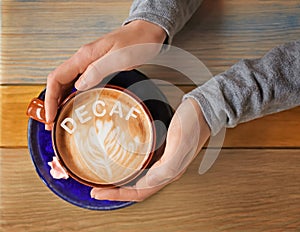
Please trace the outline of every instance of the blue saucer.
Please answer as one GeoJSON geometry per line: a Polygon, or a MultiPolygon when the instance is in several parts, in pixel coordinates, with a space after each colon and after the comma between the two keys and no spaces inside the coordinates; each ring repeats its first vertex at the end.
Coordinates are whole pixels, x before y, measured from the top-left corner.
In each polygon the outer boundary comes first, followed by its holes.
{"type": "MultiPolygon", "coordinates": [[[[113,210],[122,208],[134,204],[135,202],[110,201],[106,200],[97,200],[90,197],[90,192],[92,188],[88,186],[82,184],[78,182],[70,177],[67,180],[61,179],[58,180],[53,178],[50,173],[50,167],[48,166],[48,162],[51,162],[55,154],[53,150],[52,145],[51,132],[45,130],[45,125],[39,122],[29,118],[28,125],[28,145],[31,157],[37,172],[40,177],[49,189],[53,191],[57,195],[64,200],[70,203],[83,208],[94,210],[113,210]]],[[[45,91],[43,91],[38,98],[44,99],[45,91]]]]}

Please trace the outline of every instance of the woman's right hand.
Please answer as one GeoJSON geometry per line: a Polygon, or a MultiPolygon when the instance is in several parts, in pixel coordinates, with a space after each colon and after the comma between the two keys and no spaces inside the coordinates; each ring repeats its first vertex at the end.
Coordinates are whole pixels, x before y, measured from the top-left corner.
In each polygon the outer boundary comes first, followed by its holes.
{"type": "Polygon", "coordinates": [[[110,74],[118,71],[129,70],[137,66],[142,64],[157,54],[160,50],[163,43],[167,36],[165,31],[158,25],[142,20],[136,20],[100,38],[95,41],[81,47],[77,52],[48,75],[47,80],[46,96],[45,97],[46,129],[50,131],[57,112],[57,108],[68,93],[68,89],[75,84],[76,89],[83,91],[88,89],[96,85],[105,77],[110,74]],[[149,44],[149,46],[142,46],[143,44],[149,44]],[[81,75],[77,81],[76,78],[81,75]],[[133,46],[135,45],[141,45],[141,46],[133,46]]]}

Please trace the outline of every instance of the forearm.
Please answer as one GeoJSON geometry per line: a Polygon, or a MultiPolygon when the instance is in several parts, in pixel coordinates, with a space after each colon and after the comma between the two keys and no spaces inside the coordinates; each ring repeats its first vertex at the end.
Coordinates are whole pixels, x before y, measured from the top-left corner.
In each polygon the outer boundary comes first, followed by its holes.
{"type": "Polygon", "coordinates": [[[151,22],[158,25],[163,28],[166,32],[168,36],[168,43],[171,43],[173,37],[184,25],[188,21],[199,6],[203,0],[163,0],[165,1],[157,0],[134,0],[131,7],[129,17],[125,20],[124,24],[125,24],[134,20],[143,20],[151,22]]]}
{"type": "Polygon", "coordinates": [[[254,119],[269,114],[288,109],[300,105],[300,41],[285,44],[273,49],[260,59],[242,60],[225,72],[216,76],[206,83],[187,94],[184,98],[191,97],[195,99],[199,104],[214,136],[222,127],[233,127],[240,123],[254,119]]]}

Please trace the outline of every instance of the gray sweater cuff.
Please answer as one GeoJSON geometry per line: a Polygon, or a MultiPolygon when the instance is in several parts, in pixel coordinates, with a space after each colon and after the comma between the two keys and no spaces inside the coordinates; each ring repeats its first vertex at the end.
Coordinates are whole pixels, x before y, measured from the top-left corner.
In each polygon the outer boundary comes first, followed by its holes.
{"type": "Polygon", "coordinates": [[[260,59],[248,59],[242,60],[223,73],[214,77],[203,85],[186,94],[183,99],[190,97],[197,101],[211,130],[211,134],[215,135],[224,127],[234,127],[240,123],[255,119],[263,116],[292,108],[300,105],[300,41],[295,41],[280,46],[273,49],[260,59]]]}
{"type": "Polygon", "coordinates": [[[189,98],[193,98],[199,105],[206,121],[211,131],[212,136],[216,135],[226,124],[226,114],[224,110],[225,106],[224,98],[218,83],[213,77],[212,79],[207,82],[201,86],[197,88],[185,95],[184,94],[183,100],[189,98]]]}
{"type": "Polygon", "coordinates": [[[185,24],[188,21],[199,6],[203,0],[140,0],[134,0],[132,4],[128,18],[124,21],[123,25],[128,23],[134,20],[144,20],[158,25],[164,29],[168,35],[168,39],[167,43],[170,45],[174,36],[185,24]]]}
{"type": "Polygon", "coordinates": [[[167,38],[166,42],[167,44],[171,44],[173,37],[175,33],[174,28],[175,28],[173,23],[166,18],[163,17],[159,15],[147,12],[140,12],[129,16],[124,22],[123,25],[135,20],[142,20],[150,22],[155,24],[159,26],[164,29],[167,34],[167,38]]]}

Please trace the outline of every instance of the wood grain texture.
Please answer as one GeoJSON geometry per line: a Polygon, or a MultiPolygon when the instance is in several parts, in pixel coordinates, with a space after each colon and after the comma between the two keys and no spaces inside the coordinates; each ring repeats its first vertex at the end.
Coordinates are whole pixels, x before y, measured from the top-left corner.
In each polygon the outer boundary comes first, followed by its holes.
{"type": "Polygon", "coordinates": [[[197,172],[204,150],[192,164],[182,178],[164,189],[144,202],[119,210],[106,212],[85,210],[72,205],[60,199],[44,185],[35,172],[28,153],[27,149],[1,149],[1,229],[6,232],[25,231],[54,231],[132,231],[238,231],[299,231],[300,227],[300,191],[299,187],[300,179],[300,150],[223,150],[213,168],[204,175],[200,176],[197,172]]]}
{"type": "Polygon", "coordinates": [[[116,1],[44,1],[42,0],[34,1],[3,0],[2,3],[2,31],[1,35],[2,39],[2,83],[45,83],[46,76],[57,66],[70,56],[83,45],[96,39],[120,26],[128,15],[130,5],[131,1],[120,0],[116,1]]]}
{"type": "MultiPolygon", "coordinates": [[[[51,71],[69,57],[81,46],[96,39],[121,25],[128,14],[131,0],[98,1],[46,1],[40,0],[32,1],[2,0],[2,22],[1,69],[2,83],[45,83],[46,77],[51,71]]],[[[173,44],[190,52],[204,62],[212,73],[216,74],[224,71],[240,59],[261,56],[273,47],[287,41],[299,39],[300,25],[300,1],[290,0],[286,1],[276,0],[265,1],[255,0],[246,0],[242,1],[236,0],[204,0],[202,5],[185,27],[174,39],[173,44]]],[[[172,81],[177,84],[186,84],[186,79],[181,79],[173,75],[171,77],[176,77],[172,81]]],[[[155,68],[150,69],[154,74],[160,71],[155,68]]],[[[171,80],[167,73],[165,79],[171,80]]]]}
{"type": "Polygon", "coordinates": [[[44,86],[0,86],[1,109],[0,128],[0,146],[10,147],[27,146],[27,126],[28,118],[26,115],[26,110],[31,99],[38,96],[39,93],[43,90],[44,86]]]}
{"type": "MultiPolygon", "coordinates": [[[[212,169],[204,175],[197,175],[204,149],[180,180],[170,185],[143,203],[139,203],[124,209],[107,212],[85,210],[74,206],[60,199],[47,188],[38,177],[31,162],[27,149],[17,148],[27,146],[27,119],[25,112],[30,99],[37,96],[44,87],[47,74],[68,58],[81,46],[96,39],[120,26],[128,14],[132,0],[95,0],[87,1],[75,0],[57,1],[37,0],[33,1],[17,0],[1,0],[2,25],[1,29],[0,92],[0,148],[0,162],[0,231],[10,232],[69,231],[131,231],[252,231],[300,231],[300,165],[300,135],[299,108],[268,116],[227,130],[224,147],[234,149],[223,149],[212,169]]],[[[174,39],[173,44],[193,54],[205,64],[213,75],[222,72],[242,58],[260,57],[271,48],[285,42],[299,39],[300,27],[300,2],[295,0],[271,0],[267,1],[255,0],[204,0],[202,5],[184,28],[174,39]]],[[[182,94],[194,88],[193,83],[180,72],[167,68],[149,65],[141,67],[142,71],[152,78],[168,81],[178,86],[161,86],[174,108],[179,104],[182,94]]]]}
{"type": "Polygon", "coordinates": [[[288,1],[272,0],[268,1],[252,0],[245,0],[241,1],[235,0],[217,0],[213,1],[205,0],[192,18],[179,34],[174,38],[174,45],[189,51],[205,63],[210,70],[214,75],[227,69],[239,60],[245,58],[254,58],[262,56],[273,47],[286,42],[299,39],[300,25],[300,2],[294,0],[288,1]]]}
{"type": "MultiPolygon", "coordinates": [[[[261,147],[300,147],[300,133],[299,135],[300,125],[299,119],[300,113],[300,107],[294,109],[272,115],[246,123],[241,124],[233,129],[227,129],[224,143],[224,147],[236,147],[240,148],[261,147]]],[[[2,114],[0,126],[1,135],[0,146],[3,147],[23,147],[27,146],[27,123],[28,119],[25,113],[28,105],[30,101],[33,97],[37,97],[39,93],[44,89],[44,85],[39,85],[35,86],[0,86],[1,98],[2,105],[1,110],[2,114]]],[[[194,87],[190,86],[167,86],[160,86],[161,90],[165,93],[169,100],[171,105],[175,108],[180,104],[183,93],[190,91],[194,87]]]]}

